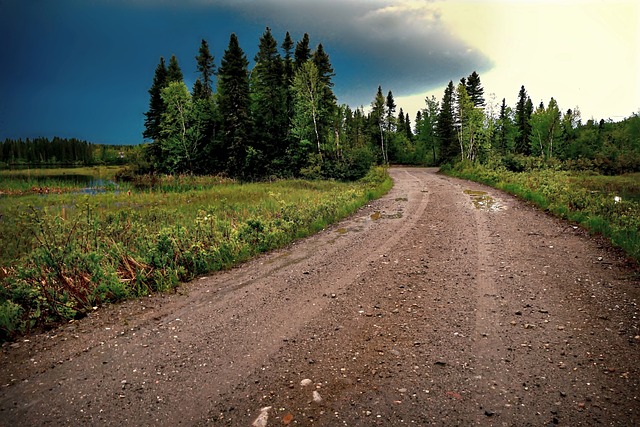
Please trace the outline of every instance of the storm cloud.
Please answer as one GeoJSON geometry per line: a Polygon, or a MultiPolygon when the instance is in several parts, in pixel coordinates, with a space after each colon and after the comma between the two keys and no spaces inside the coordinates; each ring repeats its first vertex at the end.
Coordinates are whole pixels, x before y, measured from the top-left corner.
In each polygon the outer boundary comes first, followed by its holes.
{"type": "Polygon", "coordinates": [[[437,3],[429,1],[396,1],[368,0],[338,1],[262,0],[258,2],[243,0],[192,0],[202,6],[219,6],[239,12],[254,22],[268,23],[274,30],[289,31],[293,34],[309,32],[312,43],[323,43],[332,60],[337,75],[336,91],[342,102],[359,105],[370,102],[379,84],[397,95],[408,95],[423,92],[469,73],[474,70],[480,72],[491,68],[491,61],[480,52],[473,49],[455,36],[443,22],[437,3]]]}

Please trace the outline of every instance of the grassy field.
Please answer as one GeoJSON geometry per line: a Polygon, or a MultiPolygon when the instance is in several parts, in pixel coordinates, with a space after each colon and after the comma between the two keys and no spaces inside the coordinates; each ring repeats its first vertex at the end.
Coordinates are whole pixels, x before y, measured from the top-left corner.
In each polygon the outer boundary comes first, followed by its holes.
{"type": "Polygon", "coordinates": [[[621,248],[633,258],[640,261],[640,173],[617,176],[607,176],[552,170],[541,170],[526,172],[512,172],[487,168],[483,166],[466,163],[446,171],[447,174],[483,183],[503,190],[529,201],[553,214],[577,223],[594,233],[600,233],[610,239],[613,244],[621,248]]]}
{"type": "Polygon", "coordinates": [[[0,244],[3,249],[0,256],[0,340],[31,328],[77,317],[102,304],[170,289],[201,274],[230,267],[259,253],[285,245],[298,238],[311,234],[352,213],[368,201],[387,192],[393,184],[384,169],[375,169],[364,179],[356,183],[290,180],[271,183],[243,184],[222,183],[219,178],[172,177],[161,182],[158,189],[112,191],[90,195],[71,193],[40,195],[0,196],[0,244]]]}

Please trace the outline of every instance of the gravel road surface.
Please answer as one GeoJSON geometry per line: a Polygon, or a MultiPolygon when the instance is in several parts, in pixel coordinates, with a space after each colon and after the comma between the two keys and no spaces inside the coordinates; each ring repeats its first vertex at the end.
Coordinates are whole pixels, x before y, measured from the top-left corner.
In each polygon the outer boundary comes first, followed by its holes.
{"type": "Polygon", "coordinates": [[[394,190],[348,219],[316,235],[227,271],[200,278],[179,288],[175,294],[154,296],[99,309],[85,319],[2,346],[0,376],[0,426],[60,425],[369,426],[375,425],[508,426],[639,426],[640,417],[640,270],[600,239],[549,216],[497,190],[436,174],[431,168],[391,168],[394,190]]]}

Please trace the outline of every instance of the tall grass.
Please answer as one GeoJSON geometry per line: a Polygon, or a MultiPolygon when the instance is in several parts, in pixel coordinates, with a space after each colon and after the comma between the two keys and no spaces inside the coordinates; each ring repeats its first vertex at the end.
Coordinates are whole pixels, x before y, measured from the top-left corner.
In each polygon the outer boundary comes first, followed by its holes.
{"type": "Polygon", "coordinates": [[[100,182],[102,186],[107,186],[111,189],[116,188],[113,184],[116,174],[124,168],[118,166],[97,166],[93,167],[63,168],[27,168],[0,170],[0,196],[21,196],[27,194],[46,194],[78,191],[86,187],[89,182],[100,182]]]}
{"type": "Polygon", "coordinates": [[[640,261],[640,173],[617,176],[606,176],[545,169],[526,172],[511,172],[501,168],[491,169],[478,164],[462,163],[453,168],[446,170],[447,174],[483,183],[500,189],[520,197],[557,216],[577,223],[594,233],[599,233],[610,239],[613,244],[621,248],[634,259],[640,261]]]}
{"type": "Polygon", "coordinates": [[[0,199],[0,245],[5,248],[0,259],[0,340],[22,331],[80,316],[101,304],[170,289],[201,274],[230,267],[259,253],[283,246],[298,238],[306,236],[351,213],[371,199],[378,197],[390,189],[391,181],[384,169],[375,169],[364,179],[356,183],[293,180],[253,184],[220,184],[216,177],[198,189],[186,189],[179,185],[175,191],[135,191],[82,196],[66,194],[43,197],[29,196],[0,199]]]}

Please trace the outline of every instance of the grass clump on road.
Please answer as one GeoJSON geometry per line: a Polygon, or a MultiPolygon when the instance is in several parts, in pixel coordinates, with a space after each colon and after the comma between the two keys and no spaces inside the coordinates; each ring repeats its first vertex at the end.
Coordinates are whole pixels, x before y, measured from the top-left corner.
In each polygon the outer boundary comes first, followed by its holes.
{"type": "Polygon", "coordinates": [[[353,183],[322,181],[285,180],[272,183],[220,184],[218,178],[213,178],[210,185],[188,190],[177,184],[178,191],[153,191],[113,192],[82,196],[71,194],[51,194],[45,197],[32,195],[0,198],[0,244],[4,248],[0,257],[0,341],[35,327],[79,317],[102,304],[168,290],[201,274],[231,267],[260,253],[286,245],[294,240],[311,234],[352,213],[370,200],[379,197],[391,188],[392,182],[384,169],[376,168],[360,181],[353,183]]]}
{"type": "Polygon", "coordinates": [[[607,176],[548,169],[543,169],[520,172],[512,172],[502,168],[489,168],[480,164],[461,163],[445,173],[458,177],[486,184],[518,196],[557,216],[577,223],[594,233],[599,233],[610,239],[613,244],[621,248],[633,258],[640,261],[640,173],[635,173],[616,176],[607,176]]]}

